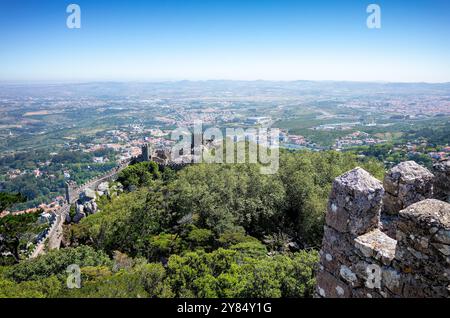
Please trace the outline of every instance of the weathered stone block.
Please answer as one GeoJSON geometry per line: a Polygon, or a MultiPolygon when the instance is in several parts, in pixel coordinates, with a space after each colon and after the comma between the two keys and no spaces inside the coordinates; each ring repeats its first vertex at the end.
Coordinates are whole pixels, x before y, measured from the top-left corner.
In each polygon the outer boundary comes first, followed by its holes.
{"type": "Polygon", "coordinates": [[[337,206],[335,202],[329,202],[328,212],[326,217],[326,221],[327,225],[335,229],[340,232],[344,233],[348,232],[348,228],[349,220],[350,219],[349,214],[345,208],[339,207],[337,206]]]}
{"type": "Polygon", "coordinates": [[[334,251],[330,249],[323,247],[320,253],[320,263],[324,268],[326,270],[334,275],[338,274],[342,261],[345,261],[345,256],[344,258],[340,255],[336,255],[334,251]]]}
{"type": "Polygon", "coordinates": [[[383,200],[383,212],[390,214],[394,214],[412,204],[428,198],[432,198],[433,194],[433,183],[434,175],[427,169],[412,161],[407,161],[399,164],[388,171],[385,176],[383,183],[385,194],[383,200]]]}
{"type": "Polygon", "coordinates": [[[435,174],[434,185],[434,197],[437,199],[448,202],[450,203],[450,160],[445,161],[437,163],[433,166],[433,173],[435,174]]]}
{"type": "Polygon", "coordinates": [[[355,246],[361,255],[367,258],[374,258],[382,262],[383,264],[388,265],[391,263],[395,256],[397,241],[391,238],[384,233],[377,229],[358,237],[354,240],[355,246]]]}
{"type": "Polygon", "coordinates": [[[433,199],[429,199],[414,204],[399,212],[398,227],[400,232],[396,257],[404,266],[410,268],[412,273],[418,273],[432,282],[438,287],[445,285],[450,283],[447,271],[448,265],[446,262],[450,252],[447,237],[450,230],[450,204],[433,199]]]}
{"type": "Polygon", "coordinates": [[[382,274],[381,278],[382,278],[381,282],[383,286],[387,288],[392,294],[399,296],[401,296],[402,290],[403,285],[401,281],[401,273],[392,268],[387,267],[382,269],[382,274]]]}
{"type": "Polygon", "coordinates": [[[343,254],[348,252],[352,250],[353,246],[352,242],[347,239],[347,235],[338,231],[331,227],[325,226],[324,228],[323,247],[330,251],[334,251],[335,254],[343,254]]]}
{"type": "Polygon", "coordinates": [[[436,233],[435,234],[432,241],[444,244],[450,245],[450,230],[447,230],[443,229],[439,230],[436,228],[432,229],[431,229],[430,233],[432,234],[436,233]],[[435,229],[437,230],[434,230],[435,229]]]}
{"type": "Polygon", "coordinates": [[[351,297],[351,291],[348,285],[347,285],[326,271],[322,270],[317,273],[317,284],[316,286],[317,292],[321,297],[334,298],[347,298],[351,297]]]}
{"type": "Polygon", "coordinates": [[[326,218],[326,224],[340,232],[347,233],[356,236],[363,234],[373,229],[378,228],[380,219],[380,211],[382,199],[384,192],[381,182],[376,179],[367,172],[359,167],[335,179],[333,183],[333,187],[329,199],[328,210],[326,218]]]}
{"type": "Polygon", "coordinates": [[[339,275],[341,279],[351,286],[354,287],[358,285],[358,279],[357,275],[353,272],[351,268],[350,268],[345,265],[341,265],[339,271],[339,275]]]}
{"type": "Polygon", "coordinates": [[[429,199],[414,204],[399,212],[399,217],[397,221],[398,226],[401,227],[403,232],[407,235],[417,235],[418,230],[421,230],[421,233],[428,233],[428,236],[433,240],[435,237],[437,241],[441,240],[445,240],[450,230],[450,204],[448,203],[433,199],[429,199]]]}

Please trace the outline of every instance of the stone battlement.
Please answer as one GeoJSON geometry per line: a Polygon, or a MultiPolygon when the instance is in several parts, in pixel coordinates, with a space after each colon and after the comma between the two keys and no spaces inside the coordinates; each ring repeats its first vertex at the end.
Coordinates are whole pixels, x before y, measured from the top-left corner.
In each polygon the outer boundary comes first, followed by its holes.
{"type": "Polygon", "coordinates": [[[144,144],[142,147],[142,152],[140,156],[130,158],[119,162],[117,166],[99,176],[92,178],[81,185],[69,182],[65,184],[65,197],[67,203],[72,204],[77,201],[81,193],[88,189],[95,191],[99,184],[105,182],[109,182],[117,180],[118,175],[120,172],[131,164],[138,162],[149,161],[153,161],[157,163],[160,168],[169,167],[177,171],[187,165],[187,163],[177,162],[170,159],[170,154],[168,150],[158,149],[152,152],[150,145],[144,144]]]}
{"type": "Polygon", "coordinates": [[[450,165],[446,162],[436,165],[434,170],[441,169],[435,174],[411,161],[402,163],[388,171],[382,184],[362,168],[357,168],[335,179],[329,199],[316,287],[318,297],[366,298],[379,297],[450,297],[450,204],[441,200],[448,200],[450,179],[448,174],[450,165]]]}
{"type": "Polygon", "coordinates": [[[101,175],[94,178],[92,178],[83,184],[78,186],[73,183],[66,183],[66,203],[72,204],[78,200],[80,194],[87,189],[95,190],[98,185],[104,182],[108,182],[116,180],[119,173],[131,163],[136,158],[131,158],[131,159],[120,162],[117,166],[101,175]]]}

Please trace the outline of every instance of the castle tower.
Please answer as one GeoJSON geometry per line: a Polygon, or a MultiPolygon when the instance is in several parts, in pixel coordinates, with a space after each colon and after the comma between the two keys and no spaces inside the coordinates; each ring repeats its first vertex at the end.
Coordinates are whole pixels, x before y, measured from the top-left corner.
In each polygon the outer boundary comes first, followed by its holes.
{"type": "Polygon", "coordinates": [[[147,143],[145,143],[142,147],[142,161],[151,161],[151,146],[147,143]]]}
{"type": "Polygon", "coordinates": [[[71,200],[71,186],[68,181],[64,183],[65,187],[65,194],[66,202],[70,204],[71,200]]]}

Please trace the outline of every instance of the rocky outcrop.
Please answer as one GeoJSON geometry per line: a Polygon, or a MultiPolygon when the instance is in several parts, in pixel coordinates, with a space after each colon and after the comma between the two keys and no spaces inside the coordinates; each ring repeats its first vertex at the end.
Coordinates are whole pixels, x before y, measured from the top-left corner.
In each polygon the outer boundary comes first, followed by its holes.
{"type": "Polygon", "coordinates": [[[109,193],[109,183],[107,182],[102,182],[104,183],[100,183],[97,188],[97,193],[98,191],[99,196],[106,195],[104,194],[108,195],[109,193]]]}
{"type": "Polygon", "coordinates": [[[450,204],[434,199],[426,199],[433,196],[433,175],[426,169],[409,162],[395,167],[387,173],[384,186],[363,169],[357,168],[339,177],[334,181],[329,200],[317,278],[316,292],[318,297],[338,297],[342,298],[353,297],[450,297],[450,204]],[[389,211],[390,230],[394,235],[387,233],[381,211],[389,211]],[[393,205],[390,196],[395,196],[396,200],[393,205]]]}
{"type": "Polygon", "coordinates": [[[97,196],[97,195],[96,191],[90,189],[86,189],[80,197],[78,201],[76,203],[76,213],[73,218],[72,221],[75,223],[77,223],[82,219],[89,215],[94,214],[98,212],[98,207],[96,202],[97,196]]]}

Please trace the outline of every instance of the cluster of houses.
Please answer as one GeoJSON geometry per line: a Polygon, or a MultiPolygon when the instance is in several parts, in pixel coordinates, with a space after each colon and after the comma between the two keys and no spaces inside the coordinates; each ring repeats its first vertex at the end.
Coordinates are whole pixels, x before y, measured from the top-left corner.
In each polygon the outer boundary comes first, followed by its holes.
{"type": "Polygon", "coordinates": [[[25,210],[15,211],[11,212],[7,210],[1,212],[0,214],[0,218],[2,218],[8,215],[18,215],[32,213],[40,213],[39,220],[40,223],[44,223],[49,222],[53,219],[54,216],[56,211],[61,208],[61,203],[60,201],[65,199],[62,196],[58,198],[61,199],[50,203],[51,204],[40,204],[38,207],[26,209],[25,210]]]}
{"type": "Polygon", "coordinates": [[[428,155],[433,159],[437,161],[441,161],[445,160],[450,159],[450,146],[445,146],[441,151],[435,152],[429,152],[428,155]]]}
{"type": "Polygon", "coordinates": [[[354,146],[369,145],[373,145],[386,142],[386,140],[383,140],[371,137],[368,133],[363,132],[359,131],[357,131],[337,139],[335,143],[333,148],[337,150],[354,146]]]}

